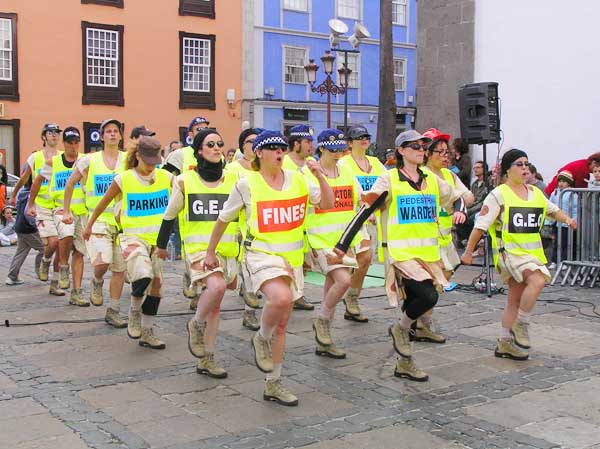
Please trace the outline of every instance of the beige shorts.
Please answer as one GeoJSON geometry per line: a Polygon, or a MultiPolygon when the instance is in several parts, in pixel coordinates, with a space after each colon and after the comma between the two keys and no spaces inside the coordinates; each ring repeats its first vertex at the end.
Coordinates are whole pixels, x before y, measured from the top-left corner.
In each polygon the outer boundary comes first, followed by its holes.
{"type": "Polygon", "coordinates": [[[52,237],[58,237],[58,231],[54,221],[53,214],[53,210],[41,207],[36,204],[35,206],[36,216],[36,222],[39,234],[45,245],[47,242],[47,238],[52,237]]]}
{"type": "Polygon", "coordinates": [[[55,209],[54,214],[54,222],[57,229],[59,240],[69,237],[73,237],[73,245],[75,249],[83,255],[87,254],[85,243],[83,236],[83,231],[87,223],[87,214],[77,215],[73,215],[73,224],[66,224],[62,222],[63,214],[62,215],[63,209],[55,209]]]}
{"type": "Polygon", "coordinates": [[[162,282],[163,260],[157,256],[155,249],[145,241],[136,237],[121,235],[119,239],[124,261],[125,262],[130,281],[133,282],[145,278],[158,279],[162,282]]]}
{"type": "Polygon", "coordinates": [[[238,262],[236,257],[224,257],[217,253],[217,257],[219,261],[219,267],[209,270],[198,269],[193,266],[196,264],[202,266],[206,255],[206,251],[199,251],[192,254],[186,254],[186,259],[192,285],[196,283],[203,287],[204,282],[203,280],[211,274],[217,272],[223,273],[223,276],[227,285],[231,284],[236,279],[238,272],[238,262]]]}
{"type": "Polygon", "coordinates": [[[86,243],[86,247],[90,260],[92,266],[109,264],[109,270],[113,272],[124,272],[126,268],[121,248],[118,242],[119,236],[116,227],[107,224],[103,222],[95,222],[92,228],[92,234],[86,243]]]}
{"type": "MultiPolygon", "coordinates": [[[[350,256],[348,262],[353,261],[353,263],[343,264],[339,264],[329,265],[326,257],[326,253],[331,250],[324,249],[314,250],[313,248],[312,253],[313,262],[312,266],[314,271],[318,271],[326,275],[333,271],[337,269],[342,268],[352,269],[357,267],[356,259],[350,256]]],[[[365,251],[370,248],[366,246],[365,251]]]]}
{"type": "Polygon", "coordinates": [[[460,263],[460,259],[456,250],[456,249],[451,242],[448,246],[440,246],[440,256],[442,267],[445,271],[453,271],[460,263]]]}
{"type": "Polygon", "coordinates": [[[295,301],[301,297],[304,286],[303,266],[292,268],[287,261],[282,257],[255,251],[245,250],[244,252],[244,257],[241,264],[246,290],[253,293],[257,294],[261,288],[264,282],[283,276],[290,278],[290,286],[292,293],[292,300],[295,301]]]}
{"type": "Polygon", "coordinates": [[[524,280],[523,273],[527,270],[532,271],[540,271],[548,283],[552,279],[547,267],[534,257],[530,256],[518,256],[512,255],[506,252],[504,252],[499,255],[497,269],[504,283],[508,283],[509,279],[513,279],[518,283],[522,283],[524,280]]]}

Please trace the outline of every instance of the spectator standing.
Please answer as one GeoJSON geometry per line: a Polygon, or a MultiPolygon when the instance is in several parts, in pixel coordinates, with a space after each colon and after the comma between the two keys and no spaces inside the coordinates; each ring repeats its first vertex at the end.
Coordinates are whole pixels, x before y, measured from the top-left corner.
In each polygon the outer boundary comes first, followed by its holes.
{"type": "MultiPolygon", "coordinates": [[[[587,159],[582,159],[570,162],[558,170],[558,173],[566,171],[570,172],[572,174],[575,188],[587,188],[587,179],[595,166],[600,166],[600,152],[596,152],[588,157],[587,159]]],[[[546,187],[545,191],[546,195],[550,195],[557,187],[557,182],[558,174],[557,174],[546,187]]]]}
{"type": "Polygon", "coordinates": [[[454,159],[449,161],[449,169],[456,174],[465,186],[469,185],[471,181],[472,164],[468,145],[464,139],[460,138],[455,138],[452,144],[452,152],[454,155],[454,159]]]}
{"type": "MultiPolygon", "coordinates": [[[[550,268],[554,268],[557,262],[558,248],[557,241],[558,233],[561,232],[561,260],[565,260],[577,257],[576,251],[568,252],[568,231],[569,227],[564,223],[555,223],[554,232],[554,245],[552,253],[552,263],[550,268]]],[[[558,187],[550,196],[550,201],[558,207],[561,196],[563,190],[574,186],[574,179],[572,174],[568,171],[564,170],[557,175],[557,181],[558,187]]],[[[562,209],[566,211],[574,221],[577,219],[577,196],[572,194],[572,192],[565,192],[562,196],[562,209]]],[[[574,229],[573,241],[576,242],[576,232],[574,229]]]]}
{"type": "Polygon", "coordinates": [[[482,161],[477,161],[473,166],[473,173],[476,178],[471,185],[470,189],[474,197],[474,201],[472,205],[467,208],[467,218],[465,223],[456,225],[456,230],[459,243],[460,242],[459,246],[464,246],[462,241],[468,238],[470,233],[473,228],[476,216],[482,208],[484,200],[488,192],[492,190],[492,189],[489,177],[484,184],[484,171],[488,172],[488,166],[482,161]]]}
{"type": "Polygon", "coordinates": [[[548,197],[545,192],[546,186],[547,185],[543,182],[543,178],[537,170],[537,169],[533,164],[529,164],[529,176],[526,182],[528,184],[535,186],[541,190],[548,197]]]}

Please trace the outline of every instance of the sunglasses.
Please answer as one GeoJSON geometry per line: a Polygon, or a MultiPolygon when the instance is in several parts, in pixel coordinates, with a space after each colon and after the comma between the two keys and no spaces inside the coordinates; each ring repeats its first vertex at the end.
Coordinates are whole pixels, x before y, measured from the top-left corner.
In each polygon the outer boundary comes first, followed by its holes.
{"type": "Polygon", "coordinates": [[[286,151],[287,148],[282,145],[278,144],[267,144],[257,149],[268,150],[279,150],[286,151]]]}
{"type": "Polygon", "coordinates": [[[370,139],[370,135],[363,135],[361,136],[357,137],[353,140],[365,141],[363,140],[369,141],[370,139]]]}
{"type": "Polygon", "coordinates": [[[430,150],[434,153],[437,153],[441,155],[441,156],[446,155],[450,152],[447,150],[430,150]]]}
{"type": "Polygon", "coordinates": [[[328,151],[334,153],[342,152],[346,151],[346,148],[329,148],[323,147],[328,151]]]}
{"type": "Polygon", "coordinates": [[[52,130],[48,130],[47,132],[46,130],[46,135],[58,135],[61,133],[58,131],[52,130]]]}
{"type": "Polygon", "coordinates": [[[213,142],[215,141],[208,141],[210,142],[206,142],[206,146],[211,149],[218,145],[219,148],[223,148],[224,146],[224,142],[222,141],[213,142]]]}
{"type": "Polygon", "coordinates": [[[531,163],[525,162],[519,161],[521,162],[516,162],[510,165],[512,166],[516,166],[521,168],[524,167],[529,167],[531,163]]]}
{"type": "Polygon", "coordinates": [[[426,149],[425,145],[423,144],[415,143],[408,144],[407,147],[412,149],[416,151],[422,151],[426,149]]]}

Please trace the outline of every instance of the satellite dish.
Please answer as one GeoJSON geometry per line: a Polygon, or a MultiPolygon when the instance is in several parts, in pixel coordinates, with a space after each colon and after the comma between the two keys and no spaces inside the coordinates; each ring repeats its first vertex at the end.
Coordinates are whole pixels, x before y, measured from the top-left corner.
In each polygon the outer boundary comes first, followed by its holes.
{"type": "Polygon", "coordinates": [[[354,32],[348,39],[349,43],[351,44],[353,48],[357,48],[360,44],[361,40],[372,37],[367,28],[359,22],[355,22],[354,32]]]}
{"type": "Polygon", "coordinates": [[[332,47],[339,45],[340,40],[340,36],[348,32],[348,26],[342,21],[338,19],[329,19],[328,23],[331,33],[329,37],[330,45],[332,47]]]}

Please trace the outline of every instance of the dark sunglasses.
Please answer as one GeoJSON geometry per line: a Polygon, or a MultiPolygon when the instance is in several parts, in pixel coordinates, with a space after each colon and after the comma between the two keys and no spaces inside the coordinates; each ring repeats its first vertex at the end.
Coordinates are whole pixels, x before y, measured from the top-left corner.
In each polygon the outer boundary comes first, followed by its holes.
{"type": "Polygon", "coordinates": [[[282,151],[286,151],[286,147],[280,144],[268,144],[259,148],[259,149],[266,150],[277,150],[281,149],[282,151]]]}
{"type": "Polygon", "coordinates": [[[406,146],[416,151],[422,150],[420,151],[422,151],[426,149],[426,147],[424,144],[420,144],[415,142],[408,145],[406,146]]]}
{"type": "Polygon", "coordinates": [[[224,142],[222,141],[212,142],[214,141],[208,141],[210,142],[206,142],[206,146],[211,149],[215,147],[215,145],[219,147],[219,148],[223,148],[224,146],[224,142]]]}
{"type": "Polygon", "coordinates": [[[519,161],[521,162],[516,162],[510,165],[512,166],[516,166],[521,168],[524,167],[529,167],[531,163],[525,162],[519,161]]]}
{"type": "Polygon", "coordinates": [[[346,151],[346,148],[328,148],[324,147],[326,150],[331,152],[334,153],[342,152],[346,151]]]}
{"type": "Polygon", "coordinates": [[[369,135],[364,135],[357,137],[353,140],[368,140],[366,141],[370,140],[371,136],[369,135]]]}

